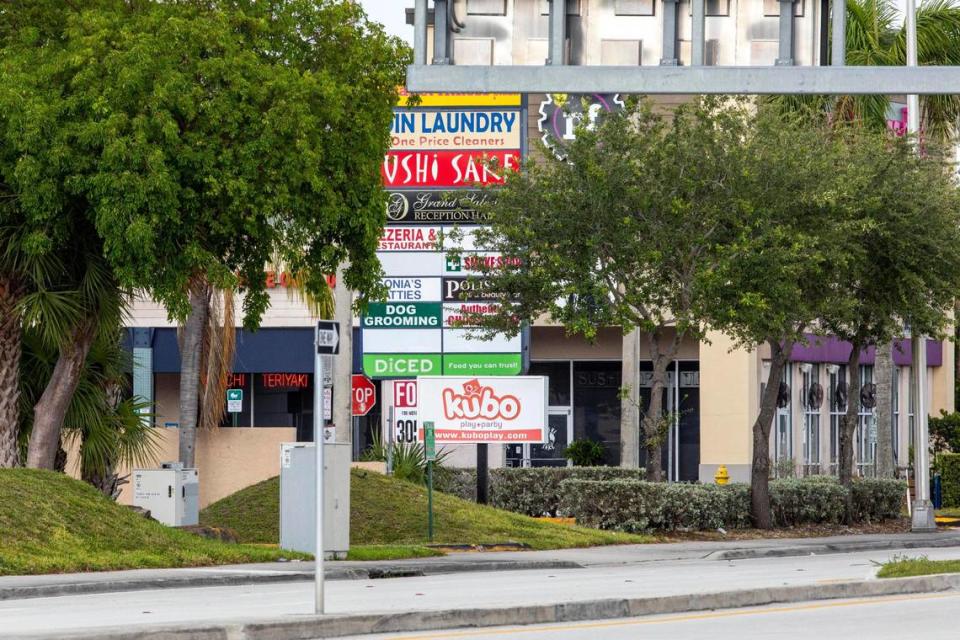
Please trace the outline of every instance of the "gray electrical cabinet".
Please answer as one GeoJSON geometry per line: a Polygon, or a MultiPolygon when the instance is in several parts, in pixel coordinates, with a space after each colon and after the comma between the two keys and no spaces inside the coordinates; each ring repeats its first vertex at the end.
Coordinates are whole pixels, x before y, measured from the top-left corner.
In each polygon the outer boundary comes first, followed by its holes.
{"type": "Polygon", "coordinates": [[[162,463],[161,469],[138,469],[133,471],[133,505],[150,511],[152,518],[169,526],[186,526],[199,524],[199,482],[197,469],[184,469],[181,463],[162,463]]]}
{"type": "MultiPolygon", "coordinates": [[[[283,443],[281,448],[280,497],[280,548],[315,554],[315,483],[316,455],[314,443],[283,443]]],[[[344,559],[349,549],[350,479],[351,444],[346,443],[326,443],[324,447],[324,536],[325,558],[344,559]]]]}

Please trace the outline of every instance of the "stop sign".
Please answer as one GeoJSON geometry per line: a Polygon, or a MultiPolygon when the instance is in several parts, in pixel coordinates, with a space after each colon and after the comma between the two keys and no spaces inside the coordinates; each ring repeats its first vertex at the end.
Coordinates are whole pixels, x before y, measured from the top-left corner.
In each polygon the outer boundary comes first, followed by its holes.
{"type": "Polygon", "coordinates": [[[365,416],[372,408],[376,401],[376,389],[372,381],[364,375],[355,373],[352,377],[352,416],[365,416]]]}

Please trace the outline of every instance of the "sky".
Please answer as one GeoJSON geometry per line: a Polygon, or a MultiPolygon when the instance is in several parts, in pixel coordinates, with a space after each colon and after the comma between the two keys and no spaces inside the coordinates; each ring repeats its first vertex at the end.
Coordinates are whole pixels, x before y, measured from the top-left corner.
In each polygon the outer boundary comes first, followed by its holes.
{"type": "Polygon", "coordinates": [[[414,6],[413,0],[360,0],[360,3],[370,18],[384,25],[388,33],[401,37],[412,44],[413,34],[413,27],[405,23],[405,8],[414,6]]]}

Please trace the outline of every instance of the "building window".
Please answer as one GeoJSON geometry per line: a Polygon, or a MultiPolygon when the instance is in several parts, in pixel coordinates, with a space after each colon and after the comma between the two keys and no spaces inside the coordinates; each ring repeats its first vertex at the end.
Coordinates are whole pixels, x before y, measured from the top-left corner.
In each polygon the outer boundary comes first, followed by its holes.
{"type": "Polygon", "coordinates": [[[903,378],[902,371],[902,367],[894,366],[894,379],[892,389],[893,412],[892,429],[891,435],[894,460],[896,466],[900,465],[900,444],[899,440],[900,426],[900,385],[903,378]]]}
{"type": "Polygon", "coordinates": [[[801,369],[803,377],[802,398],[802,403],[804,414],[803,455],[804,475],[815,475],[820,473],[820,413],[824,398],[823,388],[820,382],[820,364],[802,364],[801,369]]]}
{"type": "Polygon", "coordinates": [[[793,450],[792,399],[792,381],[791,368],[788,364],[784,369],[781,385],[785,396],[778,395],[778,405],[775,420],[775,436],[774,441],[775,469],[777,477],[791,475],[794,459],[793,450]]]}
{"type": "Polygon", "coordinates": [[[571,361],[546,361],[530,363],[529,376],[546,376],[548,380],[548,406],[553,407],[569,407],[571,403],[571,361]]]}
{"type": "Polygon", "coordinates": [[[574,439],[586,438],[603,443],[605,451],[604,464],[615,466],[620,464],[620,425],[621,407],[620,394],[622,374],[620,361],[579,361],[573,363],[573,395],[574,439]]]}
{"type": "Polygon", "coordinates": [[[846,365],[828,365],[829,379],[830,434],[830,472],[835,475],[838,471],[839,438],[841,423],[847,409],[848,391],[846,365]]]}
{"type": "Polygon", "coordinates": [[[653,0],[615,0],[614,9],[615,15],[630,16],[650,16],[654,15],[654,4],[653,0]]]}
{"type": "MultiPolygon", "coordinates": [[[[862,477],[873,476],[875,472],[877,423],[874,408],[866,408],[861,401],[858,417],[858,424],[855,436],[855,444],[856,464],[862,477]]],[[[861,390],[867,385],[873,383],[873,365],[861,365],[860,372],[861,390]]]]}
{"type": "Polygon", "coordinates": [[[467,15],[482,15],[501,16],[506,15],[506,0],[467,0],[467,15]]]}

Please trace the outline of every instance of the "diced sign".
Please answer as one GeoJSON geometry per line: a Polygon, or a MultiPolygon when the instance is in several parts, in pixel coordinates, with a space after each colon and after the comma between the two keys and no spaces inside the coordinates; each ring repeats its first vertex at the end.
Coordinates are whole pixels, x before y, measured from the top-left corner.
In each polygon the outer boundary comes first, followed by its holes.
{"type": "Polygon", "coordinates": [[[370,379],[361,374],[354,374],[352,377],[352,416],[366,416],[376,403],[376,387],[370,379]]]}
{"type": "Polygon", "coordinates": [[[547,378],[540,376],[511,377],[419,377],[417,382],[418,402],[418,418],[424,422],[435,422],[437,443],[541,443],[545,441],[547,422],[547,378]]]}
{"type": "Polygon", "coordinates": [[[242,412],[243,396],[243,389],[228,389],[226,393],[227,397],[227,411],[230,413],[238,413],[242,412]]]}
{"type": "Polygon", "coordinates": [[[393,384],[394,417],[395,429],[395,440],[399,443],[410,443],[417,442],[419,438],[417,402],[417,380],[395,380],[393,384]]]}

